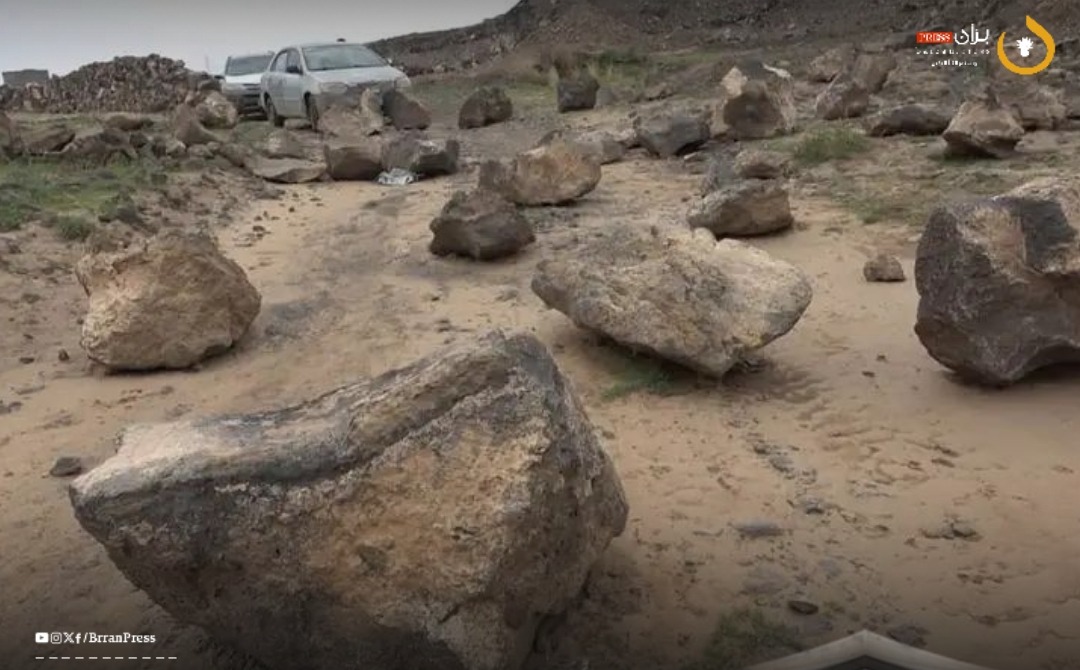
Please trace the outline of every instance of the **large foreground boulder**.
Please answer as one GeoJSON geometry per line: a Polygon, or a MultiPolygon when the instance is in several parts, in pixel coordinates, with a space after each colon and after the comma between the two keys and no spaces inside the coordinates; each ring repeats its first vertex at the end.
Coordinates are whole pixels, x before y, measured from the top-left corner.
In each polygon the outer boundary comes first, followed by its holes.
{"type": "Polygon", "coordinates": [[[479,177],[479,186],[498,192],[515,204],[530,206],[557,205],[568,203],[578,199],[595,189],[601,178],[601,166],[595,155],[581,146],[571,141],[556,140],[520,154],[510,161],[488,161],[481,166],[479,177]]]}
{"type": "Polygon", "coordinates": [[[791,76],[787,71],[764,64],[758,61],[747,61],[731,69],[721,81],[721,97],[714,111],[712,121],[712,135],[717,136],[726,135],[736,139],[760,139],[792,133],[796,127],[797,113],[794,96],[794,84],[791,76]]]}
{"type": "Polygon", "coordinates": [[[532,290],[549,306],[568,316],[577,325],[603,334],[635,350],[647,352],[710,375],[722,376],[745,356],[790,331],[808,307],[813,293],[807,278],[800,270],[736,239],[718,242],[706,231],[649,234],[621,228],[567,256],[541,262],[532,281],[532,290]]]}
{"type": "Polygon", "coordinates": [[[101,543],[126,577],[178,620],[203,627],[219,641],[239,649],[273,670],[361,668],[368,670],[501,670],[518,667],[531,647],[541,617],[563,613],[580,592],[591,567],[625,525],[628,509],[620,481],[578,399],[541,343],[531,336],[494,333],[371,380],[347,386],[299,406],[256,414],[132,427],[123,432],[116,455],[72,483],[71,500],[79,523],[101,543]]]}
{"type": "Polygon", "coordinates": [[[998,197],[939,208],[932,213],[919,245],[914,274],[920,298],[915,332],[932,357],[963,376],[984,384],[999,385],[1014,383],[1036,369],[1056,363],[1080,361],[1080,183],[1075,179],[1042,179],[998,197]]]}
{"type": "Polygon", "coordinates": [[[184,369],[229,349],[243,336],[259,312],[261,298],[239,265],[222,254],[212,239],[204,235],[169,232],[141,241],[125,249],[109,248],[87,254],[76,264],[76,274],[89,299],[89,307],[83,323],[81,344],[90,358],[114,370],[184,369]]]}
{"type": "Polygon", "coordinates": [[[433,236],[429,249],[435,255],[444,256],[453,254],[472,258],[476,260],[493,260],[513,255],[536,240],[532,226],[515,205],[496,193],[486,189],[477,189],[472,191],[456,191],[430,225],[433,236]]]}

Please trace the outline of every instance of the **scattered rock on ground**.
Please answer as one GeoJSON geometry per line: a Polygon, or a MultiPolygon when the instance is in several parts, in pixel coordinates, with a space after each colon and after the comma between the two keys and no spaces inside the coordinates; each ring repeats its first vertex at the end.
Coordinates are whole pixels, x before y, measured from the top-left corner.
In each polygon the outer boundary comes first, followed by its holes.
{"type": "Polygon", "coordinates": [[[870,94],[876,94],[882,90],[891,72],[896,68],[898,63],[896,57],[893,53],[887,51],[878,53],[863,53],[858,55],[852,65],[849,73],[852,80],[870,94]]]}
{"type": "Polygon", "coordinates": [[[752,236],[770,234],[790,228],[794,221],[790,208],[788,192],[781,182],[773,180],[759,180],[755,179],[728,184],[704,196],[702,200],[693,206],[688,216],[688,223],[691,228],[705,228],[718,237],[731,236],[752,236]]]}
{"type": "Polygon", "coordinates": [[[197,120],[209,129],[230,129],[235,127],[239,121],[239,114],[237,108],[221,93],[214,90],[205,95],[195,108],[197,120]]]}
{"type": "Polygon", "coordinates": [[[602,166],[620,161],[626,156],[627,146],[615,133],[604,130],[592,130],[572,131],[557,129],[546,133],[539,142],[538,146],[546,145],[558,140],[572,142],[593,156],[602,166]]]}
{"type": "Polygon", "coordinates": [[[27,124],[20,127],[18,133],[19,146],[23,152],[32,155],[39,155],[59,152],[76,137],[76,130],[62,123],[44,123],[42,124],[27,124]]]}
{"type": "Polygon", "coordinates": [[[73,483],[71,498],[78,522],[105,547],[121,572],[178,621],[196,625],[259,662],[275,668],[471,668],[490,670],[521,667],[543,617],[560,615],[579,597],[589,571],[626,524],[628,508],[618,474],[598,441],[583,406],[543,345],[532,336],[495,333],[288,409],[249,415],[130,427],[120,436],[117,454],[73,483]]]}
{"type": "Polygon", "coordinates": [[[555,141],[522,153],[509,161],[489,161],[480,166],[479,185],[497,192],[516,204],[531,206],[554,205],[564,204],[578,199],[595,189],[601,178],[601,166],[595,156],[586,149],[570,141],[555,141]]]}
{"type": "Polygon", "coordinates": [[[585,66],[559,72],[556,88],[557,108],[560,113],[588,110],[595,108],[600,85],[598,81],[585,66]]]}
{"type": "Polygon", "coordinates": [[[879,254],[865,263],[863,270],[863,274],[866,281],[871,282],[901,282],[905,281],[906,277],[903,267],[899,260],[894,256],[886,254],[879,254]]]}
{"type": "Polygon", "coordinates": [[[1014,154],[1017,145],[1024,136],[1024,131],[1009,110],[1000,103],[993,91],[986,91],[983,95],[970,99],[963,103],[942,135],[947,144],[947,154],[955,156],[1006,158],[1014,154]]]}
{"type": "Polygon", "coordinates": [[[110,127],[125,132],[133,132],[145,130],[154,124],[153,118],[143,114],[127,113],[120,112],[112,114],[106,117],[104,123],[106,127],[110,127]]]}
{"type": "Polygon", "coordinates": [[[758,61],[747,61],[731,69],[721,82],[721,99],[714,111],[712,122],[712,132],[713,136],[728,135],[738,139],[760,139],[794,132],[797,116],[794,98],[794,85],[790,74],[784,70],[766,65],[758,61]]]}
{"type": "Polygon", "coordinates": [[[247,169],[254,175],[264,180],[276,183],[293,184],[307,183],[317,181],[326,173],[327,167],[325,163],[302,159],[282,158],[278,159],[259,156],[253,156],[245,162],[247,169]]]}
{"type": "Polygon", "coordinates": [[[203,235],[170,231],[151,238],[135,241],[126,249],[90,252],[77,263],[76,276],[89,297],[89,307],[83,322],[81,344],[91,359],[113,370],[150,370],[164,368],[188,368],[209,357],[227,351],[242,337],[259,312],[261,299],[240,266],[222,254],[212,239],[203,235]]]}
{"type": "Polygon", "coordinates": [[[737,175],[746,179],[777,179],[788,175],[791,169],[791,159],[789,155],[778,151],[755,149],[748,149],[740,152],[735,159],[734,170],[737,175]]]}
{"type": "Polygon", "coordinates": [[[270,158],[294,158],[298,159],[305,158],[307,153],[299,138],[291,131],[283,129],[273,129],[262,143],[262,153],[270,158]]]}
{"type": "Polygon", "coordinates": [[[327,173],[334,181],[374,181],[383,170],[383,143],[378,137],[360,137],[355,139],[329,139],[324,146],[324,157],[327,173]]]}
{"type": "Polygon", "coordinates": [[[415,134],[403,134],[387,140],[384,144],[382,159],[383,168],[387,170],[402,169],[423,177],[433,177],[454,174],[459,170],[460,144],[456,139],[435,140],[427,139],[415,134]]]}
{"type": "Polygon", "coordinates": [[[685,111],[669,111],[645,116],[638,116],[634,122],[634,128],[641,146],[654,156],[669,158],[697,148],[710,139],[710,125],[701,115],[685,111]]]}
{"type": "Polygon", "coordinates": [[[71,477],[81,474],[84,468],[82,461],[77,457],[64,456],[57,459],[49,472],[50,476],[61,478],[71,477]]]}
{"type": "Polygon", "coordinates": [[[460,129],[473,129],[507,121],[513,116],[513,103],[503,88],[495,86],[486,86],[478,89],[466,99],[459,111],[458,124],[460,129]]]}
{"type": "Polygon", "coordinates": [[[966,377],[985,384],[1004,385],[1016,382],[1037,369],[1059,363],[1080,361],[1080,293],[1070,288],[1080,283],[1080,183],[1071,178],[1043,178],[1029,183],[1002,196],[936,208],[919,243],[915,271],[916,286],[920,297],[915,333],[934,360],[966,377]]]}
{"type": "Polygon", "coordinates": [[[383,110],[393,126],[399,130],[425,130],[431,125],[431,112],[421,103],[402,91],[394,89],[383,92],[383,110]]]}
{"type": "Polygon", "coordinates": [[[866,131],[869,136],[882,137],[897,135],[929,136],[942,134],[949,126],[951,118],[944,110],[924,104],[914,103],[893,107],[878,113],[867,122],[866,131]]]}
{"type": "Polygon", "coordinates": [[[171,123],[174,137],[188,147],[203,144],[215,143],[224,144],[223,139],[205,127],[198,117],[196,110],[188,105],[182,104],[175,109],[171,123]]]}
{"type": "Polygon", "coordinates": [[[808,77],[811,81],[825,83],[831,82],[842,72],[846,71],[854,61],[856,54],[854,45],[848,44],[830,48],[810,62],[808,69],[808,77]]]}
{"type": "Polygon", "coordinates": [[[104,126],[97,129],[79,134],[70,142],[64,146],[61,152],[64,156],[71,158],[78,158],[105,164],[115,157],[121,156],[130,160],[136,159],[138,155],[135,149],[131,144],[129,134],[109,126],[104,126]]]}
{"type": "Polygon", "coordinates": [[[347,106],[337,103],[328,105],[320,112],[318,122],[319,132],[327,137],[350,138],[365,137],[381,133],[386,125],[386,121],[382,111],[381,93],[373,89],[367,89],[361,96],[358,106],[347,106]]]}
{"type": "Polygon", "coordinates": [[[18,133],[18,129],[14,121],[6,114],[0,110],[0,157],[13,157],[19,154],[22,150],[20,139],[18,133]]]}
{"type": "Polygon", "coordinates": [[[453,254],[470,257],[477,260],[493,260],[513,255],[536,240],[531,224],[512,203],[493,191],[484,188],[470,191],[456,191],[430,226],[433,236],[430,248],[431,253],[441,256],[453,254]]]}
{"type": "Polygon", "coordinates": [[[1040,77],[1019,77],[1002,69],[1002,73],[992,77],[990,85],[1003,106],[1010,110],[1023,128],[1028,131],[1039,130],[1054,130],[1064,125],[1068,115],[1065,91],[1059,88],[1045,85],[1040,77]]]}
{"type": "Polygon", "coordinates": [[[802,271],[736,239],[718,242],[706,231],[649,234],[626,228],[615,228],[606,236],[578,248],[575,252],[541,262],[532,281],[533,291],[549,306],[565,314],[579,327],[599,332],[632,349],[650,353],[710,375],[722,376],[750,353],[789,332],[809,305],[813,290],[802,271]]]}
{"type": "Polygon", "coordinates": [[[815,115],[821,120],[836,120],[860,117],[866,113],[870,105],[870,94],[860,83],[847,75],[841,74],[834,79],[817,97],[815,103],[815,115]]]}

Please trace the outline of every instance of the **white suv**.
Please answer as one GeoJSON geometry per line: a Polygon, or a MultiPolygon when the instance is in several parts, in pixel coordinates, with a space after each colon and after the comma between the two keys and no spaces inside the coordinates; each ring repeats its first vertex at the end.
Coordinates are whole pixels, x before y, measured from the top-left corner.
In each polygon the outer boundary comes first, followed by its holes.
{"type": "Polygon", "coordinates": [[[314,128],[318,127],[319,109],[328,98],[342,97],[371,86],[409,87],[410,82],[407,76],[369,48],[361,44],[337,42],[293,46],[278,50],[261,80],[261,104],[270,122],[279,127],[289,118],[307,119],[314,128]]]}

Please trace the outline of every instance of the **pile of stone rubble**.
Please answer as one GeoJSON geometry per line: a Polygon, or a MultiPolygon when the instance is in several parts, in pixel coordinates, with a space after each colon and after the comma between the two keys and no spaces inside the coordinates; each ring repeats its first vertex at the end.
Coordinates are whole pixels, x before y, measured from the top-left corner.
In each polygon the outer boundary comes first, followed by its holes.
{"type": "Polygon", "coordinates": [[[31,111],[55,113],[131,112],[154,113],[163,112],[173,108],[210,75],[188,71],[183,62],[156,55],[143,57],[125,56],[106,62],[91,63],[61,77],[52,77],[46,85],[30,85],[22,88],[0,87],[0,109],[8,111],[31,111]]]}

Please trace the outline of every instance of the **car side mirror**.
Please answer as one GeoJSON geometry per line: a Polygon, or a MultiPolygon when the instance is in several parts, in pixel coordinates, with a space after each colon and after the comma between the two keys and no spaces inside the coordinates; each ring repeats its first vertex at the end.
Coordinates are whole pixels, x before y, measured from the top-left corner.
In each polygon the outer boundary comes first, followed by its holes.
{"type": "Polygon", "coordinates": [[[218,74],[213,76],[214,79],[220,81],[224,81],[225,79],[224,75],[222,75],[218,74]]]}
{"type": "Polygon", "coordinates": [[[296,65],[290,65],[286,67],[286,73],[291,74],[295,74],[297,75],[302,74],[300,67],[296,65]]]}

